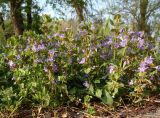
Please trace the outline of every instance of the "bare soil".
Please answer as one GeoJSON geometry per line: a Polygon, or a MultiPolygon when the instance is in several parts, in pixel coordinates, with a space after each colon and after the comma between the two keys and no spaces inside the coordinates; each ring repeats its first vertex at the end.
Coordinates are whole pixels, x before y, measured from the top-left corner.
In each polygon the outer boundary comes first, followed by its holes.
{"type": "MultiPolygon", "coordinates": [[[[16,111],[18,112],[10,117],[15,118],[160,118],[160,95],[155,95],[157,96],[153,96],[147,99],[145,99],[145,101],[142,106],[125,105],[120,107],[115,110],[112,110],[108,107],[106,105],[94,103],[93,106],[96,110],[96,113],[93,115],[88,114],[85,110],[80,109],[73,107],[65,106],[67,107],[61,107],[57,109],[52,110],[30,109],[28,110],[22,109],[18,111],[16,111]]],[[[8,115],[0,112],[0,118],[8,118],[8,115]]]]}

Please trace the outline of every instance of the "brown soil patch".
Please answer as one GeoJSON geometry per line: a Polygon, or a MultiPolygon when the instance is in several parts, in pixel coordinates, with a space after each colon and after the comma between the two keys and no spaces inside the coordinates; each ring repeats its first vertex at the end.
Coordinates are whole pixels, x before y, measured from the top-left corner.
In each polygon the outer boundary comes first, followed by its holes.
{"type": "MultiPolygon", "coordinates": [[[[12,115],[13,118],[160,118],[160,95],[156,95],[158,96],[149,97],[151,98],[145,100],[142,106],[125,105],[120,107],[115,110],[111,110],[110,108],[103,104],[100,104],[94,103],[93,106],[97,112],[93,115],[88,114],[85,110],[84,110],[73,107],[65,106],[67,107],[61,107],[55,110],[40,110],[31,109],[27,110],[23,109],[19,110],[16,114],[12,115]]],[[[0,118],[8,118],[8,115],[0,112],[0,118]]]]}

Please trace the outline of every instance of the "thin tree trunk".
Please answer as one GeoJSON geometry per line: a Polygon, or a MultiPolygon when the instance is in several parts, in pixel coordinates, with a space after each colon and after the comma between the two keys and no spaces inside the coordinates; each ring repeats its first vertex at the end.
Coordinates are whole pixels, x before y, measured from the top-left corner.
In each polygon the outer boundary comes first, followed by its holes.
{"type": "Polygon", "coordinates": [[[2,25],[3,32],[4,30],[5,32],[5,28],[3,16],[1,12],[0,13],[0,25],[2,25]]]}
{"type": "Polygon", "coordinates": [[[11,13],[12,21],[14,26],[14,30],[16,35],[22,35],[24,30],[23,23],[23,19],[21,11],[21,5],[23,1],[24,0],[10,0],[11,13]]]}
{"type": "Polygon", "coordinates": [[[32,26],[32,0],[27,0],[27,29],[30,30],[32,26]]]}
{"type": "Polygon", "coordinates": [[[0,24],[2,27],[4,34],[5,39],[7,39],[7,37],[5,31],[5,25],[2,13],[0,11],[0,24]]]}
{"type": "Polygon", "coordinates": [[[84,8],[84,4],[80,4],[78,1],[74,0],[72,0],[73,4],[73,6],[75,9],[75,10],[80,22],[83,21],[84,21],[84,17],[83,12],[84,8]]]}
{"type": "Polygon", "coordinates": [[[148,1],[149,0],[140,0],[140,23],[139,30],[147,32],[147,22],[146,17],[147,13],[148,1]]]}

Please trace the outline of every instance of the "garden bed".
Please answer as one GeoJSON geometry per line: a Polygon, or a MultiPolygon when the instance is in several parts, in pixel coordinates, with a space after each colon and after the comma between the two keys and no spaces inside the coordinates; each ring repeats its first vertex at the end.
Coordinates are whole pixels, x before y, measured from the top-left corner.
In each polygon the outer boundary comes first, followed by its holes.
{"type": "MultiPolygon", "coordinates": [[[[9,117],[18,118],[58,118],[159,118],[160,114],[160,93],[159,95],[153,96],[149,98],[144,100],[143,104],[135,106],[130,104],[121,106],[117,108],[114,109],[116,110],[112,110],[107,106],[103,104],[93,103],[92,105],[95,109],[95,113],[91,115],[92,114],[88,114],[85,110],[71,106],[63,106],[56,109],[41,109],[41,111],[37,111],[39,110],[35,108],[22,108],[20,109],[9,117]]],[[[2,118],[7,118],[9,115],[6,113],[1,113],[0,116],[2,118]]]]}

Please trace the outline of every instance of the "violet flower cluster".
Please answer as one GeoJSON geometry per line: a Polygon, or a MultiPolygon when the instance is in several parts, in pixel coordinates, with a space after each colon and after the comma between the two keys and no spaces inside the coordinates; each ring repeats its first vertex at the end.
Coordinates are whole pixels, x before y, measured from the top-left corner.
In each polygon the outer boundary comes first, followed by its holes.
{"type": "Polygon", "coordinates": [[[148,56],[150,57],[146,57],[144,60],[144,61],[141,62],[139,68],[138,67],[139,72],[145,72],[149,67],[148,66],[153,63],[153,59],[152,56],[148,56]]]}

